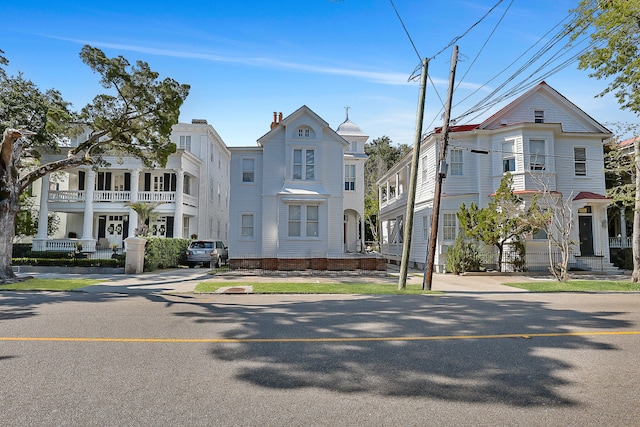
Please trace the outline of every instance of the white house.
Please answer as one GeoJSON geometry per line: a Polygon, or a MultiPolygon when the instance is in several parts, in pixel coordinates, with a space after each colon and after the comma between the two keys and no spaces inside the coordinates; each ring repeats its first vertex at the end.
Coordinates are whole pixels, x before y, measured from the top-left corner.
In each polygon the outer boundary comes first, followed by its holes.
{"type": "MultiPolygon", "coordinates": [[[[572,266],[605,267],[609,264],[609,245],[607,227],[607,207],[610,202],[605,196],[603,141],[612,135],[607,129],[547,84],[542,82],[483,122],[476,125],[452,126],[447,157],[448,168],[442,191],[436,252],[434,256],[436,271],[441,271],[446,261],[446,253],[458,234],[459,226],[456,214],[461,204],[486,207],[506,171],[512,173],[514,193],[522,196],[525,202],[541,190],[540,181],[545,182],[549,190],[571,201],[573,226],[571,240],[577,243],[573,246],[572,266]]],[[[406,212],[410,165],[412,157],[411,152],[378,180],[380,206],[379,219],[381,226],[382,253],[391,261],[399,262],[402,256],[403,218],[406,212]]],[[[422,139],[409,264],[422,268],[426,261],[434,197],[437,151],[443,139],[439,129],[422,139]]],[[[544,233],[536,233],[526,237],[527,269],[547,269],[548,257],[541,256],[534,260],[534,254],[548,254],[548,243],[544,233]]]]}
{"type": "MultiPolygon", "coordinates": [[[[160,237],[179,237],[188,238],[194,233],[200,238],[213,238],[227,240],[229,213],[229,170],[230,154],[225,144],[215,130],[206,120],[197,119],[189,123],[180,123],[173,126],[171,139],[177,146],[177,152],[170,155],[164,168],[145,169],[139,160],[114,156],[105,158],[111,165],[94,170],[90,167],[79,167],[47,176],[34,183],[33,192],[36,196],[40,211],[39,230],[33,241],[33,250],[70,250],[78,243],[82,243],[84,251],[90,251],[115,245],[122,247],[127,236],[133,236],[137,223],[137,213],[127,204],[137,202],[161,203],[153,210],[158,216],[149,223],[150,234],[160,237]],[[60,229],[55,236],[47,236],[46,218],[49,212],[55,212],[61,220],[60,229]]],[[[42,161],[46,162],[57,159],[61,155],[44,155],[42,161]]],[[[82,140],[82,136],[70,142],[70,146],[75,146],[82,140]]]]}
{"type": "Polygon", "coordinates": [[[362,254],[364,230],[364,164],[367,158],[363,147],[368,137],[349,118],[335,131],[320,117],[305,105],[285,118],[275,113],[270,131],[257,140],[257,147],[231,147],[231,187],[229,253],[231,266],[251,266],[258,268],[282,270],[291,269],[338,269],[361,268],[367,257],[362,254]]]}

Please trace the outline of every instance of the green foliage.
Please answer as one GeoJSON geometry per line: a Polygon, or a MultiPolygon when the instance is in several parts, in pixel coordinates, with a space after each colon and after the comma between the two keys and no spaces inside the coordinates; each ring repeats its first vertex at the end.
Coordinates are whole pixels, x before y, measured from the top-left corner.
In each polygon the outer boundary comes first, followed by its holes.
{"type": "Polygon", "coordinates": [[[145,246],[144,265],[144,271],[153,271],[159,269],[176,267],[184,261],[187,247],[189,243],[189,239],[157,238],[148,238],[145,246]]]}
{"type": "Polygon", "coordinates": [[[578,20],[567,29],[572,32],[572,40],[580,40],[588,33],[593,43],[592,48],[580,56],[579,68],[584,69],[590,68],[594,70],[590,76],[600,79],[606,79],[610,82],[607,87],[599,96],[613,92],[622,108],[640,114],[640,93],[638,89],[640,82],[640,2],[636,0],[608,0],[604,1],[582,0],[574,11],[578,20]]]}
{"type": "Polygon", "coordinates": [[[632,248],[621,248],[613,253],[611,261],[616,267],[626,270],[633,270],[633,253],[632,248]]]}
{"type": "Polygon", "coordinates": [[[406,154],[412,149],[406,145],[393,146],[391,139],[387,136],[383,136],[364,145],[365,152],[369,157],[365,165],[364,173],[365,189],[365,228],[366,240],[378,240],[377,229],[377,217],[379,208],[378,203],[378,192],[376,183],[379,178],[385,173],[406,154]]]}
{"type": "MultiPolygon", "coordinates": [[[[29,236],[34,236],[37,234],[39,217],[39,211],[34,206],[34,198],[27,193],[23,193],[19,196],[20,208],[16,216],[15,223],[15,238],[20,239],[29,236]]],[[[60,223],[60,219],[55,212],[49,212],[48,215],[47,231],[48,235],[52,235],[58,230],[60,223]]]]}
{"type": "Polygon", "coordinates": [[[536,220],[532,222],[532,218],[539,218],[537,214],[540,210],[537,204],[537,199],[533,198],[527,207],[523,207],[523,200],[514,194],[512,189],[513,179],[508,172],[502,179],[498,189],[486,208],[479,209],[473,202],[468,209],[462,204],[457,214],[459,222],[467,237],[481,242],[488,246],[495,246],[498,250],[498,271],[502,271],[502,258],[505,245],[510,242],[519,241],[524,233],[530,232],[539,227],[536,220]]]}
{"type": "Polygon", "coordinates": [[[132,203],[126,203],[127,207],[128,206],[138,214],[138,227],[134,231],[134,236],[140,236],[145,237],[149,236],[149,232],[148,221],[157,217],[158,215],[157,213],[153,212],[155,208],[164,203],[154,202],[136,202],[132,203]]]}
{"type": "Polygon", "coordinates": [[[476,245],[470,242],[465,240],[463,233],[459,233],[455,241],[453,246],[448,249],[447,254],[447,258],[445,266],[446,271],[451,273],[458,274],[470,271],[482,271],[483,261],[482,256],[476,245]]]}
{"type": "Polygon", "coordinates": [[[21,258],[12,258],[12,265],[47,266],[76,267],[124,267],[124,261],[119,259],[98,259],[76,258],[69,257],[67,252],[65,256],[60,258],[33,258],[29,257],[21,258]]]}

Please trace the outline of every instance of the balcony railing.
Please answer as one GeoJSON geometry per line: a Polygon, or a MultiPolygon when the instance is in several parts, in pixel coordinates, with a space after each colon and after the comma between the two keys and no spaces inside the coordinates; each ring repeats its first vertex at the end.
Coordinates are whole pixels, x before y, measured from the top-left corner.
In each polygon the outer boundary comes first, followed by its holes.
{"type": "Polygon", "coordinates": [[[622,238],[622,236],[619,236],[615,237],[609,237],[609,247],[612,248],[628,248],[632,247],[632,238],[630,237],[622,238]]]}
{"type": "MultiPolygon", "coordinates": [[[[50,202],[62,202],[66,203],[77,202],[84,202],[86,195],[86,191],[82,190],[50,190],[48,200],[50,202]]],[[[127,202],[131,201],[131,191],[109,191],[97,190],[93,192],[93,198],[94,202],[127,202]]],[[[145,202],[175,203],[176,199],[176,192],[139,191],[138,194],[138,201],[145,202]]],[[[198,198],[191,195],[183,194],[183,204],[198,207],[198,198]]]]}
{"type": "Polygon", "coordinates": [[[49,191],[49,195],[48,200],[50,202],[76,202],[85,200],[85,190],[64,190],[62,191],[58,190],[56,191],[49,191]]]}
{"type": "Polygon", "coordinates": [[[94,202],[126,202],[130,201],[130,196],[131,192],[127,191],[94,191],[93,195],[94,199],[94,202]]]}
{"type": "Polygon", "coordinates": [[[175,202],[175,192],[159,192],[147,191],[138,192],[138,201],[143,202],[154,202],[171,203],[175,202]]]}

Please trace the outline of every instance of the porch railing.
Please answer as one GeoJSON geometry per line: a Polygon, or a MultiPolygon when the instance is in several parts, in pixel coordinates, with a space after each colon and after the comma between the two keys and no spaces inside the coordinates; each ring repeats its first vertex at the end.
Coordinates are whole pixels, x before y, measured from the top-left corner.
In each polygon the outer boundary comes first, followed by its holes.
{"type": "Polygon", "coordinates": [[[130,191],[96,191],[93,193],[94,201],[97,202],[126,202],[130,201],[130,191]]]}
{"type": "Polygon", "coordinates": [[[630,237],[623,238],[622,236],[619,236],[615,237],[609,237],[609,247],[612,248],[628,248],[632,247],[632,238],[630,237]]]}
{"type": "Polygon", "coordinates": [[[85,190],[57,190],[55,191],[49,191],[48,201],[53,202],[76,202],[85,200],[85,190]]]}
{"type": "MultiPolygon", "coordinates": [[[[84,202],[86,195],[86,190],[50,190],[48,200],[50,202],[64,202],[68,203],[75,202],[84,202]]],[[[129,202],[131,199],[131,191],[108,191],[98,190],[93,192],[93,198],[94,202],[129,202]]],[[[175,203],[176,199],[176,192],[144,191],[138,192],[138,201],[145,202],[175,203]]],[[[183,194],[183,204],[198,207],[198,198],[191,195],[183,194]]]]}
{"type": "Polygon", "coordinates": [[[171,203],[175,202],[175,192],[159,192],[147,191],[138,192],[138,201],[143,202],[154,202],[171,203]]]}

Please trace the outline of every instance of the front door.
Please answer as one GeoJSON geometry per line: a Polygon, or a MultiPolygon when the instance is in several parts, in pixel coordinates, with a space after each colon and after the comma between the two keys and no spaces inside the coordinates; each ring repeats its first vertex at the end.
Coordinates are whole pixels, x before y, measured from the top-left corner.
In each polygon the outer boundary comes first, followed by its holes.
{"type": "Polygon", "coordinates": [[[580,250],[582,256],[590,256],[594,255],[593,239],[592,216],[579,216],[579,228],[580,250]]]}

